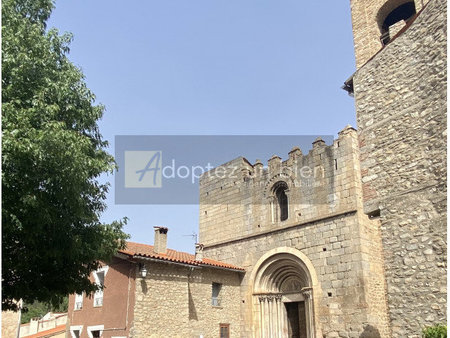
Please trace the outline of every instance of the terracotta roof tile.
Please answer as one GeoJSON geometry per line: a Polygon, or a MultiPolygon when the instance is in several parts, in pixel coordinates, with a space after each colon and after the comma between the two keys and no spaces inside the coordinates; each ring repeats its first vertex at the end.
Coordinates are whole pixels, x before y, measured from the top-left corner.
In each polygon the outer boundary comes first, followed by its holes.
{"type": "Polygon", "coordinates": [[[133,242],[127,242],[127,246],[126,249],[119,250],[119,254],[120,253],[134,257],[145,257],[167,261],[175,262],[184,264],[200,266],[207,266],[223,268],[244,271],[244,269],[230,264],[210,259],[205,257],[200,261],[196,261],[194,255],[184,252],[168,249],[166,254],[158,254],[153,251],[153,245],[142,244],[133,242]]]}
{"type": "Polygon", "coordinates": [[[58,333],[64,332],[66,328],[66,324],[62,324],[62,325],[57,326],[54,328],[48,330],[42,331],[32,335],[28,336],[25,337],[27,338],[40,338],[49,337],[53,336],[58,333]]]}

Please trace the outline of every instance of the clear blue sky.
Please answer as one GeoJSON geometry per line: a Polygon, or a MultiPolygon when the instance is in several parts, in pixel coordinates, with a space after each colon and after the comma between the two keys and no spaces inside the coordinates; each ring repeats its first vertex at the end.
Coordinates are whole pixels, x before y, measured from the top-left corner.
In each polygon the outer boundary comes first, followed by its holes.
{"type": "MultiPolygon", "coordinates": [[[[114,135],[240,135],[270,135],[335,134],[348,124],[355,126],[354,101],[340,87],[355,70],[349,1],[237,0],[144,0],[139,1],[87,0],[57,0],[49,26],[75,34],[69,58],[84,71],[89,88],[96,94],[98,101],[106,106],[105,116],[99,123],[102,134],[110,143],[110,152],[114,154],[114,135]]],[[[112,184],[107,210],[102,219],[106,222],[126,216],[130,219],[125,229],[134,241],[153,244],[153,225],[169,226],[169,248],[193,252],[194,241],[185,235],[198,231],[198,205],[114,205],[114,177],[108,177],[112,184]]],[[[290,149],[280,149],[278,155],[285,159],[290,149]]]]}

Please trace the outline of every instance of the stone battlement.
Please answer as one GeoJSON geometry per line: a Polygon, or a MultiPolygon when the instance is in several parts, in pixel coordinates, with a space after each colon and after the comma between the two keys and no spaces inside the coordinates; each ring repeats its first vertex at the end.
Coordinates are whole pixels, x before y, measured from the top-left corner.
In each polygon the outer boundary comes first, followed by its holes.
{"type": "Polygon", "coordinates": [[[202,175],[200,179],[200,239],[206,246],[216,243],[223,242],[306,222],[310,220],[356,209],[357,203],[361,200],[359,168],[359,156],[356,130],[349,125],[339,133],[332,145],[327,145],[320,137],[314,141],[312,149],[305,156],[297,146],[288,153],[288,158],[284,161],[276,154],[268,160],[266,168],[259,159],[253,164],[241,156],[202,175]],[[286,203],[284,210],[280,203],[286,203]]]}

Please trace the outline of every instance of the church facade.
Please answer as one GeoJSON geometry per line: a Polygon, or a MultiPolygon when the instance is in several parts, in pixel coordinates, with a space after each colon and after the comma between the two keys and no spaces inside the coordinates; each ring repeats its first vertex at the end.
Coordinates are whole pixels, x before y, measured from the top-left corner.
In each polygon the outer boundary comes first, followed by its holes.
{"type": "Polygon", "coordinates": [[[252,165],[241,157],[203,175],[200,181],[200,237],[206,256],[240,266],[246,271],[241,284],[241,337],[329,337],[347,335],[359,336],[363,331],[372,336],[389,336],[389,325],[382,255],[382,247],[379,217],[369,217],[363,213],[363,196],[357,131],[349,126],[342,130],[332,145],[326,145],[323,140],[317,138],[310,153],[304,155],[299,148],[292,149],[286,162],[274,155],[269,161],[267,170],[260,161],[252,165]]]}
{"type": "Polygon", "coordinates": [[[208,257],[240,266],[246,270],[240,288],[241,337],[420,337],[423,327],[446,322],[446,174],[446,1],[440,0],[350,0],[351,5],[357,70],[345,83],[344,89],[355,97],[358,131],[350,127],[344,128],[331,146],[318,139],[309,153],[304,155],[299,148],[293,148],[284,162],[277,156],[272,157],[265,168],[261,162],[249,163],[245,158],[237,158],[203,175],[200,181],[200,240],[208,257]]]}

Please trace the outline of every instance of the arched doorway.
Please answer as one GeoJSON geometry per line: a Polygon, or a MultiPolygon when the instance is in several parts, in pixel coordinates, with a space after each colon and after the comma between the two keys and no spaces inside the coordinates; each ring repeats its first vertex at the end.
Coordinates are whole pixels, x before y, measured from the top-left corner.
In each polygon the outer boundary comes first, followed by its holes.
{"type": "Polygon", "coordinates": [[[314,330],[313,287],[314,283],[308,266],[312,267],[308,259],[308,265],[303,259],[300,251],[290,248],[285,248],[289,250],[278,249],[271,255],[266,254],[263,261],[255,266],[253,290],[253,299],[256,328],[256,337],[269,338],[308,338],[315,337],[314,330]]]}

